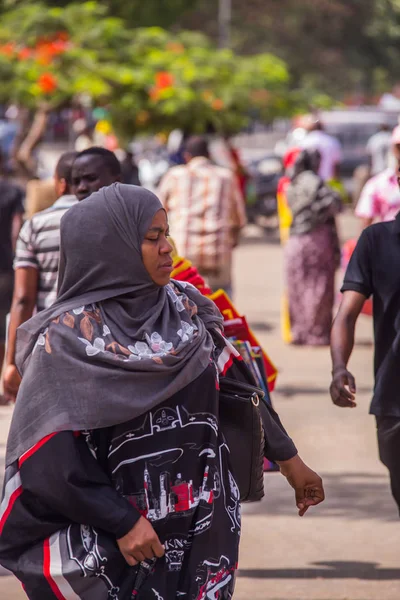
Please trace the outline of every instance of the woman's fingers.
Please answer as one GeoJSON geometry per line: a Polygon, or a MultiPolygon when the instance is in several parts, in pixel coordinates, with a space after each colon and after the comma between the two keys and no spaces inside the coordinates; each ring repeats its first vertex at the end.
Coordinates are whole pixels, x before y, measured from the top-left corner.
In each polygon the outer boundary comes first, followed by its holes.
{"type": "Polygon", "coordinates": [[[146,557],[144,552],[136,550],[136,551],[132,553],[133,558],[138,562],[138,563],[143,561],[146,560],[146,557]]]}
{"type": "Polygon", "coordinates": [[[165,549],[163,545],[161,544],[159,539],[157,538],[156,542],[152,544],[152,550],[154,554],[157,558],[161,558],[165,553],[165,549]]]}
{"type": "Polygon", "coordinates": [[[134,559],[134,557],[126,553],[122,553],[128,565],[133,567],[137,565],[138,563],[138,561],[134,559]]]}

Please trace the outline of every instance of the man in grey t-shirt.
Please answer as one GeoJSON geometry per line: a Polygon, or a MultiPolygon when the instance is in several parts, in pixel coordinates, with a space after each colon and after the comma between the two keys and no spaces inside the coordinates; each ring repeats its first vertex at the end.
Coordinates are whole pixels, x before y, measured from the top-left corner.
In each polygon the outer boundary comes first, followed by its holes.
{"type": "Polygon", "coordinates": [[[370,158],[371,174],[373,176],[382,172],[388,167],[388,159],[391,142],[391,129],[389,125],[385,123],[382,123],[380,130],[369,139],[366,148],[370,158]]]}

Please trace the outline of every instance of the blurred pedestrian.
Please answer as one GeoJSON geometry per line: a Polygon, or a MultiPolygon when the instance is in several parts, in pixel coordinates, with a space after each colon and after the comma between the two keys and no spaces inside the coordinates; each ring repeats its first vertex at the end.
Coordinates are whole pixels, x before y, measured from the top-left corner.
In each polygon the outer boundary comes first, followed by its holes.
{"type": "Polygon", "coordinates": [[[122,182],[131,185],[135,185],[140,186],[141,184],[139,174],[139,169],[136,163],[134,155],[131,150],[127,150],[124,158],[121,162],[122,182]]]}
{"type": "MultiPolygon", "coordinates": [[[[9,312],[12,300],[14,282],[13,263],[13,257],[17,239],[23,220],[24,206],[23,204],[24,194],[21,188],[3,177],[3,157],[0,153],[0,376],[1,374],[5,355],[6,323],[7,315],[9,312]]],[[[0,394],[0,404],[4,403],[4,398],[0,394]]]]}
{"type": "Polygon", "coordinates": [[[91,148],[79,154],[75,152],[66,153],[60,159],[55,170],[55,183],[58,199],[52,207],[35,215],[25,223],[18,240],[15,262],[15,288],[10,319],[6,365],[4,377],[4,389],[7,400],[15,400],[20,384],[20,376],[15,364],[16,340],[16,331],[19,326],[32,317],[35,311],[39,312],[51,306],[56,301],[59,259],[60,233],[60,220],[70,207],[99,189],[117,180],[120,176],[120,165],[114,154],[106,149],[91,148]]]}
{"type": "Polygon", "coordinates": [[[71,168],[77,153],[69,152],[62,155],[56,166],[53,184],[58,199],[53,206],[43,211],[39,212],[25,223],[18,238],[14,263],[15,277],[15,282],[8,335],[8,342],[6,364],[4,375],[4,390],[7,400],[14,400],[20,383],[20,377],[15,365],[15,354],[16,332],[17,327],[30,318],[35,310],[40,311],[51,305],[56,300],[56,290],[59,255],[59,230],[61,218],[65,213],[77,200],[70,192],[71,168]]]}
{"type": "Polygon", "coordinates": [[[94,146],[94,126],[89,124],[84,118],[76,120],[73,125],[73,129],[76,135],[75,146],[75,151],[81,152],[94,146]]]}
{"type": "Polygon", "coordinates": [[[336,226],[335,217],[341,208],[340,198],[332,189],[325,185],[318,173],[320,158],[319,152],[303,150],[297,158],[294,168],[294,173],[286,191],[287,200],[292,216],[289,239],[285,248],[285,267],[291,329],[291,340],[293,344],[314,346],[329,345],[334,297],[335,270],[340,266],[340,248],[336,226]]]}
{"type": "MultiPolygon", "coordinates": [[[[279,180],[277,188],[277,208],[279,224],[280,240],[282,246],[285,245],[289,238],[292,221],[292,215],[287,198],[287,189],[291,182],[291,177],[293,174],[294,166],[301,151],[299,147],[294,147],[286,152],[283,158],[284,175],[279,180]]],[[[290,343],[292,339],[289,308],[288,293],[285,285],[281,300],[281,332],[282,338],[285,343],[290,343]]]]}
{"type": "Polygon", "coordinates": [[[391,145],[391,140],[392,136],[391,129],[388,123],[384,122],[380,126],[379,131],[372,136],[368,141],[366,149],[369,157],[370,170],[371,176],[375,176],[385,170],[388,166],[389,153],[391,145]]]}
{"type": "Polygon", "coordinates": [[[367,298],[373,297],[373,315],[375,346],[374,368],[375,378],[374,392],[370,412],[376,419],[378,443],[380,459],[389,471],[393,496],[400,510],[400,371],[399,367],[400,317],[400,212],[394,220],[375,224],[363,230],[349,263],[342,288],[343,295],[338,314],[333,325],[331,338],[332,371],[333,377],[330,391],[333,402],[338,406],[352,408],[356,406],[356,382],[348,367],[354,344],[356,322],[367,298]]]}
{"type": "MultiPolygon", "coordinates": [[[[30,600],[179,599],[229,599],[233,597],[240,539],[240,490],[232,469],[231,456],[223,431],[219,390],[225,379],[245,387],[246,373],[236,351],[222,335],[223,318],[214,303],[191,286],[176,287],[170,280],[172,262],[166,213],[157,197],[144,188],[114,183],[71,209],[62,221],[60,284],[57,303],[22,326],[18,356],[24,375],[8,438],[0,550],[0,563],[19,577],[30,600]]],[[[294,490],[299,517],[324,500],[322,479],[304,464],[272,408],[261,400],[260,409],[266,436],[265,454],[279,465],[294,490]]],[[[227,412],[233,416],[232,432],[241,416],[232,401],[227,412]]],[[[244,469],[255,467],[246,459],[244,469]]]]}
{"type": "Polygon", "coordinates": [[[356,216],[361,219],[363,228],[367,227],[375,221],[389,221],[395,218],[400,209],[400,192],[397,180],[397,174],[400,164],[400,126],[396,126],[391,135],[391,156],[389,162],[389,166],[384,170],[370,179],[363,188],[355,212],[356,216]]]}
{"type": "Polygon", "coordinates": [[[184,153],[186,164],[171,168],[162,180],[158,192],[168,214],[172,234],[179,253],[192,262],[206,279],[211,288],[215,290],[222,288],[230,295],[232,294],[232,261],[233,249],[238,245],[240,232],[246,223],[244,203],[235,174],[228,169],[214,165],[210,160],[207,139],[200,136],[194,136],[187,140],[184,153]]]}
{"type": "Polygon", "coordinates": [[[301,148],[295,147],[286,152],[283,158],[284,175],[279,180],[277,188],[277,206],[279,222],[280,238],[281,244],[283,245],[287,242],[290,232],[290,228],[292,221],[292,217],[286,194],[288,186],[290,185],[291,179],[296,161],[301,152],[301,148]]]}
{"type": "Polygon", "coordinates": [[[335,137],[326,133],[322,122],[318,120],[314,120],[309,127],[307,135],[301,143],[302,149],[319,151],[321,158],[320,165],[318,173],[323,180],[327,182],[336,178],[339,170],[342,159],[342,149],[339,140],[335,137]]]}

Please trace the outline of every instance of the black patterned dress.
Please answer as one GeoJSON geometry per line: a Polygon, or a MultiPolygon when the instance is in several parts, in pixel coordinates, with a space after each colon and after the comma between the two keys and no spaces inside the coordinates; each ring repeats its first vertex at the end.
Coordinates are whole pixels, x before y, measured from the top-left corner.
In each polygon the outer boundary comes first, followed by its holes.
{"type": "MultiPolygon", "coordinates": [[[[107,429],[87,432],[64,432],[48,436],[7,469],[0,519],[0,562],[15,573],[22,582],[30,600],[174,600],[226,600],[232,598],[237,566],[240,529],[239,491],[232,473],[228,448],[218,428],[219,373],[225,374],[237,358],[220,336],[215,353],[208,367],[199,378],[152,411],[127,423],[107,429]],[[134,568],[126,565],[115,541],[129,532],[141,515],[152,523],[165,549],[164,558],[145,562],[134,568]]],[[[285,460],[295,455],[296,449],[274,413],[270,426],[268,458],[285,460]]]]}

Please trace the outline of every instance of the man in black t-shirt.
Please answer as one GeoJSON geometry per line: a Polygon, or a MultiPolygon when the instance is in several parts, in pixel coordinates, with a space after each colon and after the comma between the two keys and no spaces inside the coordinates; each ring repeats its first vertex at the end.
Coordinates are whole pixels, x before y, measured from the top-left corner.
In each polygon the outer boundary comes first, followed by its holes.
{"type": "MultiPolygon", "coordinates": [[[[17,237],[22,224],[24,209],[23,204],[24,194],[21,188],[14,184],[4,179],[0,179],[0,375],[3,366],[5,347],[6,321],[6,317],[10,309],[12,299],[14,278],[13,267],[13,258],[17,237]]],[[[0,404],[5,402],[0,395],[0,404]]],[[[0,155],[0,173],[2,160],[0,155]]]]}
{"type": "Polygon", "coordinates": [[[353,349],[356,322],[366,299],[373,295],[373,313],[375,348],[374,370],[375,374],[375,386],[370,411],[376,417],[379,450],[381,462],[389,469],[392,493],[400,509],[400,212],[394,221],[379,223],[371,226],[363,231],[349,263],[342,288],[343,298],[333,326],[331,338],[332,372],[333,378],[330,391],[333,402],[340,407],[355,407],[356,384],[353,376],[346,368],[353,349]]]}

